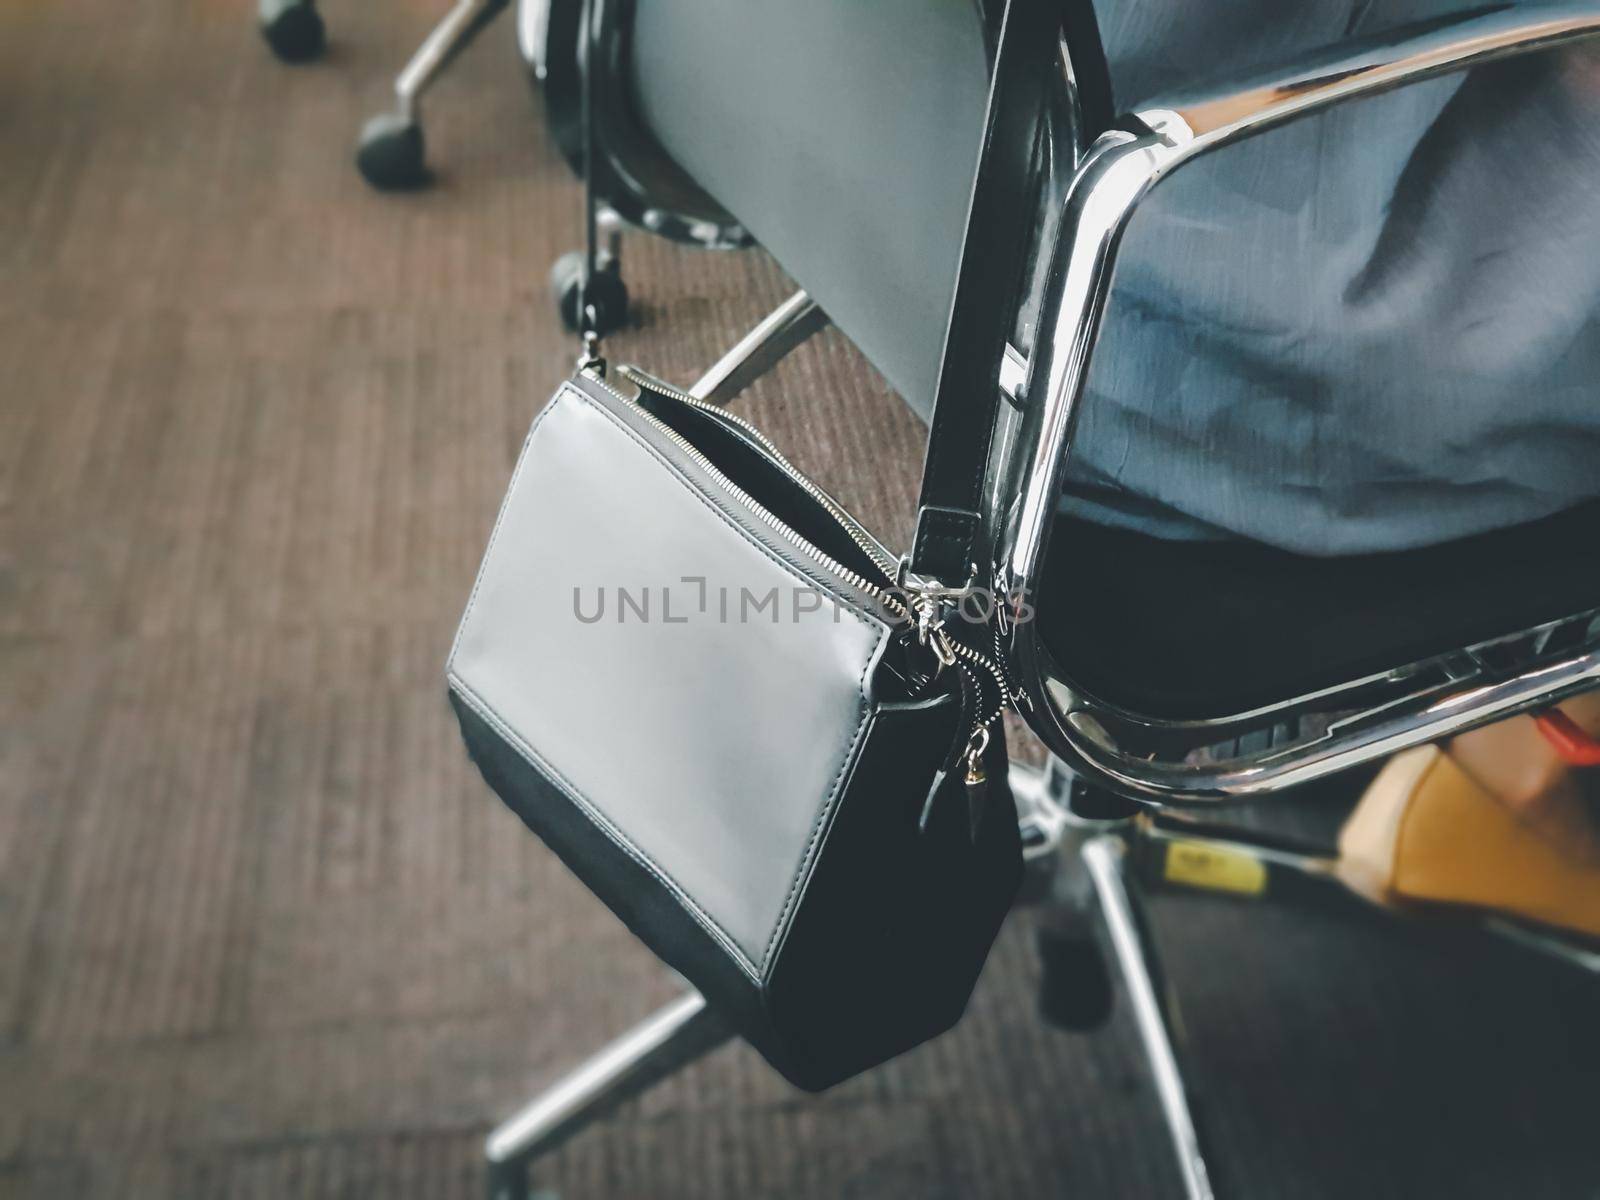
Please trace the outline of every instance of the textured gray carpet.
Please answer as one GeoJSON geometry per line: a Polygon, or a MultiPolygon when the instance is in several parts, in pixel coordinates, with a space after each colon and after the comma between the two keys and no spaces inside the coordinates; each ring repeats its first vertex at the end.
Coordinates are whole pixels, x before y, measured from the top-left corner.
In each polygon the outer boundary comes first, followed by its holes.
{"type": "MultiPolygon", "coordinates": [[[[524,428],[571,358],[542,291],[547,264],[577,238],[577,190],[544,138],[513,55],[509,23],[493,31],[429,99],[439,186],[414,198],[371,195],[347,163],[352,135],[442,4],[326,5],[336,42],[326,63],[287,70],[258,44],[248,4],[83,2],[0,5],[0,655],[4,736],[0,802],[0,1197],[400,1199],[476,1196],[482,1133],[557,1070],[672,995],[672,981],[483,788],[458,747],[439,679],[448,639],[524,428]]],[[[1593,1120],[1600,1071],[1595,990],[1512,951],[1435,942],[1401,926],[1196,902],[1158,907],[1225,1176],[1243,1197],[1600,1195],[1593,1120]]],[[[539,1180],[573,1198],[1171,1196],[1176,1180],[1125,1015],[1095,1039],[1053,1033],[1035,1018],[1032,936],[1021,919],[999,944],[968,1021],[953,1035],[818,1100],[790,1092],[746,1049],[723,1050],[557,1154],[539,1180]]],[[[897,541],[907,528],[922,433],[846,343],[833,334],[810,346],[743,403],[827,485],[897,541]]],[[[634,236],[626,253],[641,320],[612,350],[684,381],[787,290],[763,256],[695,254],[634,236]]]]}

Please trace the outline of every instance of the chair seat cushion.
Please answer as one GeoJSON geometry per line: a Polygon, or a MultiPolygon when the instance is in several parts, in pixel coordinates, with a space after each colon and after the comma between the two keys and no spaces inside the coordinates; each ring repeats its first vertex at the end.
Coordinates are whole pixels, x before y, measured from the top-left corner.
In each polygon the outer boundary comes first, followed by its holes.
{"type": "Polygon", "coordinates": [[[1173,541],[1063,517],[1054,532],[1040,587],[1041,636],[1070,681],[1102,700],[1155,717],[1224,717],[1600,607],[1600,502],[1590,502],[1535,522],[1408,552],[1325,558],[1304,556],[1254,543],[1173,541]]]}

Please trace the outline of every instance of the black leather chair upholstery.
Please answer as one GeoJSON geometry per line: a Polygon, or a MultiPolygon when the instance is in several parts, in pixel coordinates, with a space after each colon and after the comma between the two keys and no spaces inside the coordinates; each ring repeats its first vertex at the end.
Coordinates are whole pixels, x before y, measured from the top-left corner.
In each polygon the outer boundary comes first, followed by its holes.
{"type": "Polygon", "coordinates": [[[1152,715],[1179,718],[1221,717],[1402,666],[1491,638],[1600,607],[1600,502],[1591,502],[1544,520],[1418,550],[1329,558],[1304,556],[1251,542],[1176,542],[1074,520],[1059,527],[1045,573],[1051,603],[1038,613],[1045,641],[1068,676],[1105,702],[1152,715]]]}
{"type": "Polygon", "coordinates": [[[637,5],[631,59],[639,118],[674,158],[771,253],[924,418],[930,406],[955,282],[989,81],[984,22],[977,0],[804,0],[647,0],[637,5]]]}

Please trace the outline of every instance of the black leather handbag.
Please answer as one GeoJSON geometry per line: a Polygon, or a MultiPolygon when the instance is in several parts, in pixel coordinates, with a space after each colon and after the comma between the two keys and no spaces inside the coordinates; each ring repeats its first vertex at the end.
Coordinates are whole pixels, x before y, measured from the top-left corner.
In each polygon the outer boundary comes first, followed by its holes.
{"type": "Polygon", "coordinates": [[[1012,698],[994,624],[962,615],[972,564],[1005,329],[996,315],[1020,271],[1024,229],[1019,220],[997,250],[991,225],[976,256],[973,231],[1024,192],[1047,43],[1033,0],[1008,5],[930,441],[915,545],[902,564],[746,422],[627,367],[610,381],[597,361],[563,384],[530,429],[449,658],[448,687],[469,751],[491,787],[655,953],[680,972],[792,1083],[823,1089],[942,1032],[958,1021],[1021,879],[1021,850],[999,715],[1012,698]]]}

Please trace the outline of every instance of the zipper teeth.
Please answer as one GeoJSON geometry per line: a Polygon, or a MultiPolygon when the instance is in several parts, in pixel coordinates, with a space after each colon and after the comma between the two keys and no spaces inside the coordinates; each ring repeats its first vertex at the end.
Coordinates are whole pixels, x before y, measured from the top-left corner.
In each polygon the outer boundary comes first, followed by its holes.
{"type": "MultiPolygon", "coordinates": [[[[719,469],[707,456],[676,430],[599,378],[590,374],[590,379],[633,409],[712,477],[749,511],[796,548],[875,600],[902,619],[910,616],[909,610],[894,594],[840,563],[813,545],[774,515],[719,469]]],[[[619,371],[630,376],[641,374],[622,366],[619,371]]],[[[789,472],[799,474],[785,459],[782,464],[789,472]]],[[[678,395],[668,391],[670,398],[681,399],[678,395]]],[[[646,384],[654,390],[656,385],[652,381],[646,384]]],[[[705,405],[714,412],[720,412],[712,406],[705,405]]]]}
{"type": "MultiPolygon", "coordinates": [[[[799,550],[873,598],[902,620],[912,617],[911,611],[894,592],[884,589],[815,547],[743,490],[682,434],[596,376],[589,377],[618,399],[628,404],[762,521],[799,550]]],[[[792,479],[823,505],[860,548],[892,578],[897,567],[850,515],[795,468],[755,425],[660,381],[635,367],[620,365],[618,371],[633,382],[734,424],[749,433],[777,462],[792,479]]],[[[1016,705],[1005,671],[993,660],[959,640],[942,633],[953,654],[981,668],[995,680],[999,699],[992,715],[974,723],[973,732],[998,720],[1006,707],[1016,705]]]]}
{"type": "Polygon", "coordinates": [[[974,730],[979,727],[988,725],[997,720],[1008,706],[1014,706],[1011,690],[1003,672],[999,666],[985,656],[956,639],[947,638],[951,650],[959,657],[981,667],[995,680],[998,692],[997,703],[992,714],[985,719],[974,722],[974,730]]]}
{"type": "Polygon", "coordinates": [[[700,411],[708,413],[738,427],[758,442],[792,480],[828,511],[863,552],[891,579],[895,576],[898,566],[848,512],[794,466],[774,443],[754,424],[717,406],[708,403],[629,365],[620,365],[618,371],[638,385],[660,393],[700,411]]]}
{"type": "Polygon", "coordinates": [[[999,624],[992,625],[993,658],[1004,680],[1007,694],[1007,703],[1020,714],[1028,703],[1025,696],[1016,685],[1016,678],[1004,645],[999,624]]]}

